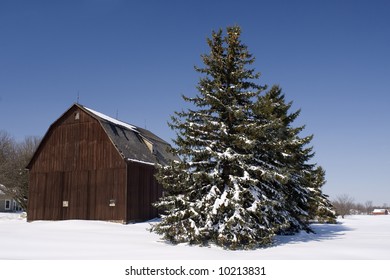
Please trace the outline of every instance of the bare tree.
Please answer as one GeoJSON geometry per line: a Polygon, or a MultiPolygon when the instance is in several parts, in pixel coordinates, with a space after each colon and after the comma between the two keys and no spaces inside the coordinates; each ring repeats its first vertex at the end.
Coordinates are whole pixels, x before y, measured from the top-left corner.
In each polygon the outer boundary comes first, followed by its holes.
{"type": "Polygon", "coordinates": [[[5,185],[8,185],[10,182],[10,175],[11,163],[15,157],[15,141],[8,133],[4,131],[0,131],[0,185],[1,189],[3,192],[8,193],[6,187],[5,189],[5,185]]]}
{"type": "Polygon", "coordinates": [[[373,202],[371,201],[366,201],[365,204],[365,206],[367,214],[368,214],[372,213],[373,209],[373,202]]]}
{"type": "Polygon", "coordinates": [[[27,137],[23,142],[17,143],[7,132],[0,131],[0,183],[2,191],[17,201],[21,208],[25,209],[27,208],[28,188],[28,175],[26,167],[32,156],[40,141],[38,137],[27,137]]]}
{"type": "Polygon", "coordinates": [[[343,194],[343,195],[338,196],[332,203],[335,209],[336,209],[336,212],[339,216],[340,214],[343,219],[346,216],[344,215],[349,215],[354,206],[354,199],[348,195],[347,194],[343,194]]]}
{"type": "Polygon", "coordinates": [[[354,207],[356,210],[356,214],[360,214],[358,215],[364,214],[366,213],[366,209],[365,205],[362,204],[362,203],[358,203],[354,205],[354,207]]]}
{"type": "Polygon", "coordinates": [[[13,152],[14,150],[15,142],[13,138],[6,132],[4,131],[0,131],[0,171],[3,171],[7,162],[7,160],[13,152]]]}

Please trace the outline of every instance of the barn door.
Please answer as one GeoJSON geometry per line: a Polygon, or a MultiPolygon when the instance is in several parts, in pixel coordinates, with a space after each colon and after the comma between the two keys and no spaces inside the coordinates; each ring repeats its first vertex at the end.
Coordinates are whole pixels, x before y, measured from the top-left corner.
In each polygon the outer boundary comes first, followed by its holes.
{"type": "Polygon", "coordinates": [[[64,176],[63,201],[63,219],[88,219],[88,190],[89,180],[88,171],[73,171],[71,172],[66,172],[64,176]]]}

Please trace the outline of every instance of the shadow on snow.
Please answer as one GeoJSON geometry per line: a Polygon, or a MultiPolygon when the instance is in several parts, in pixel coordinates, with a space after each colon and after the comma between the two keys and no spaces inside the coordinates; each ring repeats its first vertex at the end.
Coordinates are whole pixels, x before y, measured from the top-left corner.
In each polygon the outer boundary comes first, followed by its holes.
{"type": "Polygon", "coordinates": [[[347,231],[351,231],[352,229],[345,226],[341,223],[335,224],[312,224],[311,227],[314,233],[309,233],[302,231],[294,235],[284,235],[276,236],[274,243],[271,247],[276,246],[287,244],[301,243],[305,242],[329,240],[342,238],[347,231]]]}
{"type": "MultiPolygon", "coordinates": [[[[347,231],[351,231],[352,229],[343,225],[344,224],[340,223],[334,224],[312,224],[311,228],[315,233],[309,233],[302,231],[293,235],[277,235],[275,238],[273,243],[269,246],[261,247],[256,249],[265,249],[279,246],[283,245],[310,242],[316,241],[319,242],[326,240],[332,240],[341,238],[345,235],[347,231]]],[[[168,245],[178,245],[181,243],[172,243],[166,240],[161,239],[157,242],[164,243],[168,245]]],[[[150,226],[148,229],[149,230],[152,225],[162,220],[160,219],[155,219],[148,222],[150,226]]],[[[199,246],[203,247],[209,247],[213,242],[199,246]]],[[[190,246],[195,246],[184,242],[185,245],[190,246]]]]}

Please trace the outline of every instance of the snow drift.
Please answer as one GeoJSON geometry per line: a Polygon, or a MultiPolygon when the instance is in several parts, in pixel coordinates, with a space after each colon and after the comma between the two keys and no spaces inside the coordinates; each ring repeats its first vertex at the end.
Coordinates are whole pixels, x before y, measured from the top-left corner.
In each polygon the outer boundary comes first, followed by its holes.
{"type": "Polygon", "coordinates": [[[105,259],[122,260],[128,259],[139,260],[203,260],[207,259],[214,260],[251,260],[340,260],[390,260],[390,216],[348,216],[337,224],[318,224],[312,225],[317,234],[308,234],[304,232],[291,236],[278,236],[273,246],[264,249],[228,251],[212,245],[208,247],[191,246],[183,244],[172,245],[162,240],[159,235],[148,231],[153,222],[123,225],[109,222],[73,220],[65,221],[39,221],[28,223],[17,214],[10,214],[0,213],[0,259],[16,260],[21,259],[29,260],[38,259],[49,260],[53,259],[72,260],[84,259],[93,260],[101,260],[105,259]]]}

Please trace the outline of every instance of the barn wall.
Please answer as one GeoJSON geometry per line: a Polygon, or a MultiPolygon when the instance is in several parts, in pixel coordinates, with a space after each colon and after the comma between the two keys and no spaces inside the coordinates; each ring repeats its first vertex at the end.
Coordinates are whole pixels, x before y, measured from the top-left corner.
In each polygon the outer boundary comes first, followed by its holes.
{"type": "Polygon", "coordinates": [[[125,221],[126,207],[126,183],[127,167],[124,161],[115,148],[97,120],[75,106],[60,118],[50,129],[45,137],[30,166],[28,220],[50,220],[73,219],[114,220],[125,221]],[[110,206],[110,200],[115,200],[115,206],[110,206]],[[63,207],[64,200],[68,202],[68,207],[63,207]]]}
{"type": "Polygon", "coordinates": [[[154,166],[133,162],[128,162],[127,201],[127,221],[143,221],[154,218],[158,216],[158,212],[156,208],[152,206],[152,203],[156,202],[162,194],[162,188],[154,177],[156,170],[154,166]]]}

